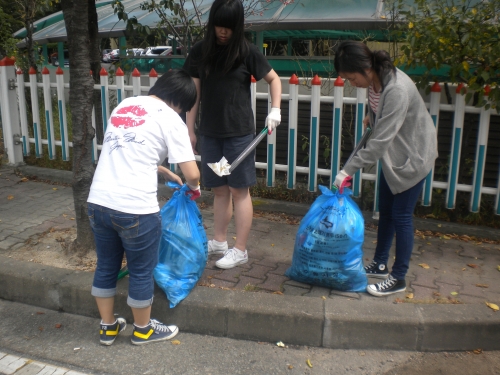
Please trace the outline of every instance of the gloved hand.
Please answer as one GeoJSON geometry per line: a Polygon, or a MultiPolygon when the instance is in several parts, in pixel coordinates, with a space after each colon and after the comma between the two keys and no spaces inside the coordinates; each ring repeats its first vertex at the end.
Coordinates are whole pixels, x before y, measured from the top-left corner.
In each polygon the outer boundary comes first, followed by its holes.
{"type": "Polygon", "coordinates": [[[195,186],[194,186],[187,184],[190,190],[186,192],[186,195],[190,195],[190,199],[193,200],[195,200],[201,196],[201,193],[199,185],[195,186]]]}
{"type": "Polygon", "coordinates": [[[272,107],[266,119],[266,125],[268,129],[268,134],[270,135],[275,128],[280,124],[281,120],[281,112],[280,108],[272,107]]]}
{"type": "Polygon", "coordinates": [[[352,177],[347,174],[344,170],[341,170],[337,175],[335,179],[334,185],[338,188],[339,191],[342,195],[344,187],[350,187],[351,185],[350,181],[352,180],[352,177]]]}

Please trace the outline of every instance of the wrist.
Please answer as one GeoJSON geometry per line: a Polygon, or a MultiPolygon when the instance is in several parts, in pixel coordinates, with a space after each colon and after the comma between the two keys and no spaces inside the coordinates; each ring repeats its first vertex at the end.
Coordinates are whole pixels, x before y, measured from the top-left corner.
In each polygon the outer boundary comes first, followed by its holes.
{"type": "Polygon", "coordinates": [[[191,184],[187,183],[188,188],[194,191],[195,190],[199,190],[200,186],[199,188],[199,182],[196,184],[191,184]]]}

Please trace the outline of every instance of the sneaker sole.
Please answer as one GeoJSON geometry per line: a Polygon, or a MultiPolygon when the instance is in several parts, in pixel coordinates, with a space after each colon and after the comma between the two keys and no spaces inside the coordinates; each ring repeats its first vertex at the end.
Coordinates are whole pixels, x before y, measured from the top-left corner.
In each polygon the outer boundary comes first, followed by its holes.
{"type": "Polygon", "coordinates": [[[248,262],[248,259],[246,259],[235,263],[231,265],[218,265],[216,261],[215,265],[219,268],[224,269],[230,269],[235,267],[241,264],[244,264],[248,262]]]}
{"type": "Polygon", "coordinates": [[[131,338],[131,343],[134,345],[143,345],[151,343],[165,341],[169,340],[173,338],[179,333],[179,329],[177,327],[176,330],[169,336],[164,337],[159,339],[155,339],[140,341],[135,341],[132,339],[131,338]]]}
{"type": "Polygon", "coordinates": [[[367,277],[370,277],[382,279],[386,279],[389,275],[389,273],[385,274],[376,274],[366,273],[367,277]]]}
{"type": "Polygon", "coordinates": [[[374,296],[381,297],[389,295],[396,293],[402,292],[406,291],[406,287],[402,289],[390,291],[382,292],[377,291],[377,290],[370,287],[370,285],[369,285],[366,290],[368,293],[374,296]]]}

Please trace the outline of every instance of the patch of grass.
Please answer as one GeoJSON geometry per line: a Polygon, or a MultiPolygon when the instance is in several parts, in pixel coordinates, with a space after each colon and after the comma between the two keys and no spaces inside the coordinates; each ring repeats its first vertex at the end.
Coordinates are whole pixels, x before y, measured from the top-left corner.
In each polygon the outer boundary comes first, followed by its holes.
{"type": "Polygon", "coordinates": [[[256,292],[260,290],[261,289],[256,286],[251,284],[247,284],[244,288],[244,291],[251,292],[256,292]]]}

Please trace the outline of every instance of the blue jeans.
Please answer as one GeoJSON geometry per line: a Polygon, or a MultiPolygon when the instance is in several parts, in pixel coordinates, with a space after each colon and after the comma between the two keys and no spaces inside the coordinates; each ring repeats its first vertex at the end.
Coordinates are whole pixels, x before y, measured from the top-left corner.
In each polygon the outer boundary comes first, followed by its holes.
{"type": "Polygon", "coordinates": [[[115,296],[116,292],[117,277],[120,270],[123,257],[125,252],[129,274],[129,290],[127,302],[130,307],[137,308],[147,308],[153,303],[154,286],[153,271],[158,262],[159,252],[159,244],[161,232],[161,219],[159,213],[142,215],[125,213],[94,204],[88,202],[88,214],[95,239],[97,258],[97,264],[91,293],[95,297],[109,298],[115,296]]]}
{"type": "Polygon", "coordinates": [[[377,237],[377,244],[374,259],[377,263],[387,264],[390,250],[395,233],[396,235],[396,252],[395,261],[392,270],[391,275],[398,280],[404,280],[408,269],[414,242],[413,213],[424,183],[424,179],[411,188],[403,192],[393,195],[389,187],[382,172],[380,178],[379,201],[379,212],[380,214],[377,237]]]}

